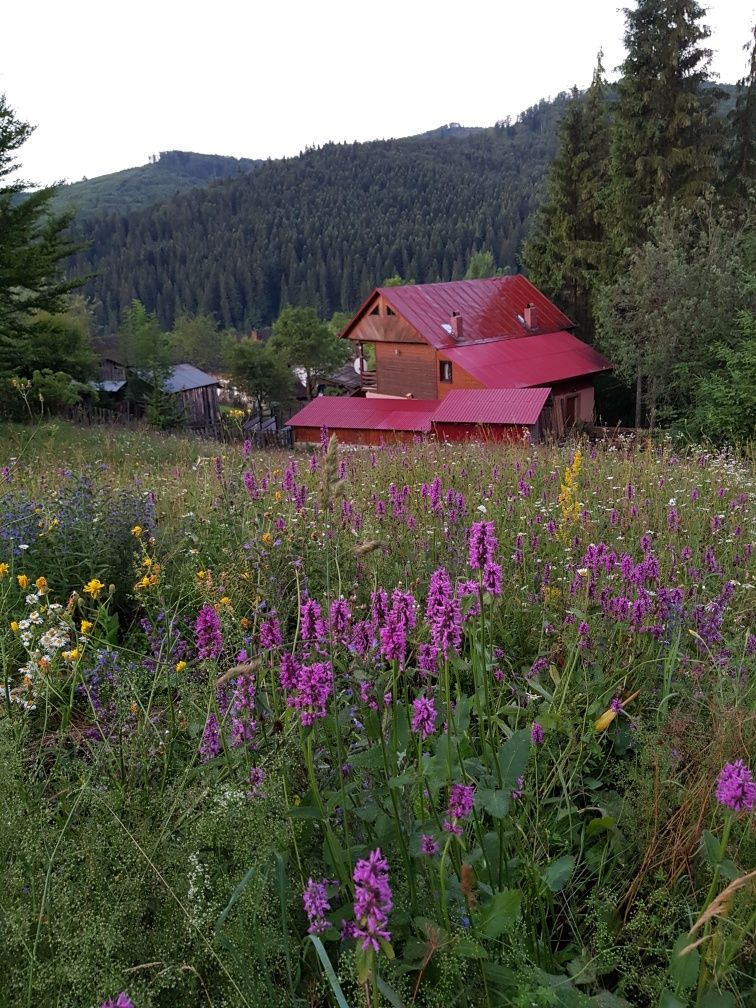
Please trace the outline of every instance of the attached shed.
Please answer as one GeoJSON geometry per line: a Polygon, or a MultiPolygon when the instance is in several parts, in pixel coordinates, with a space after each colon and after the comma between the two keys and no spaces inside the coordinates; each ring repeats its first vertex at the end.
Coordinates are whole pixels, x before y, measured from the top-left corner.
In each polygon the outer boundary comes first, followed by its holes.
{"type": "Polygon", "coordinates": [[[211,427],[217,425],[219,419],[218,398],[219,380],[188,363],[181,363],[174,366],[170,375],[165,384],[165,391],[176,397],[180,411],[188,425],[192,427],[211,427]]]}
{"type": "Polygon", "coordinates": [[[385,399],[323,396],[311,401],[287,422],[293,428],[296,443],[318,443],[324,426],[332,434],[336,435],[340,443],[360,445],[377,445],[383,442],[412,441],[430,431],[430,416],[439,403],[434,400],[385,399]]]}
{"type": "Polygon", "coordinates": [[[432,430],[439,440],[454,441],[519,441],[525,436],[533,442],[539,442],[551,427],[551,410],[548,404],[551,393],[550,388],[514,389],[450,390],[430,418],[432,430]]]}

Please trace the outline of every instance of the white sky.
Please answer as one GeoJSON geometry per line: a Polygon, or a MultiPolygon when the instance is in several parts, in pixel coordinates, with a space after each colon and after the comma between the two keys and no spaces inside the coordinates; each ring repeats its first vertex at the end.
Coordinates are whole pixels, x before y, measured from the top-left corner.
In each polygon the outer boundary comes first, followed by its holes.
{"type": "MultiPolygon", "coordinates": [[[[19,116],[39,128],[19,153],[23,177],[39,184],[97,176],[146,162],[150,154],[175,149],[258,158],[294,155],[309,145],[412,135],[452,121],[484,127],[572,86],[587,87],[600,46],[609,78],[623,57],[623,0],[456,0],[213,0],[130,0],[125,4],[108,0],[14,0],[3,12],[0,40],[0,90],[19,116]]],[[[756,14],[755,0],[707,0],[714,71],[730,84],[745,73],[745,45],[756,14]]]]}

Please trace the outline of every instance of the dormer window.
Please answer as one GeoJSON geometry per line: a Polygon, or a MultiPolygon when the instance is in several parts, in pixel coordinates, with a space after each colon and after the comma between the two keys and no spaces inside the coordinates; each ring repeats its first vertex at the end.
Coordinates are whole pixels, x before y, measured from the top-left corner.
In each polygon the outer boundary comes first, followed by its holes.
{"type": "Polygon", "coordinates": [[[452,364],[450,361],[442,360],[439,363],[439,381],[447,383],[452,383],[453,379],[452,374],[452,364]]]}

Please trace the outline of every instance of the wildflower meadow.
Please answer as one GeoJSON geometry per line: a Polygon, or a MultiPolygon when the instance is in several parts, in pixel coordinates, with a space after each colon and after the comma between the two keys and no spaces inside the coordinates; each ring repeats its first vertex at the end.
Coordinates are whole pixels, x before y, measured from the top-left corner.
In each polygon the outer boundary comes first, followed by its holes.
{"type": "Polygon", "coordinates": [[[0,1005],[15,1008],[158,1008],[550,1006],[743,1008],[754,1003],[756,686],[754,466],[749,454],[622,439],[559,445],[419,443],[346,450],[327,434],[310,452],[260,453],[246,443],[218,444],[136,431],[82,430],[59,423],[3,428],[0,468],[0,648],[4,692],[0,722],[2,955],[0,1005]]]}

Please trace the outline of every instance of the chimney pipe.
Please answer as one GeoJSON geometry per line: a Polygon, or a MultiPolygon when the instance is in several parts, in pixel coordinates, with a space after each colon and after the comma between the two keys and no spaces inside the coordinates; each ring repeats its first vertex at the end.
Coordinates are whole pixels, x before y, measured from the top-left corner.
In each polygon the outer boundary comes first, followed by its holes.
{"type": "Polygon", "coordinates": [[[463,320],[461,315],[458,311],[453,311],[450,319],[452,331],[452,335],[455,340],[461,340],[463,336],[463,320]]]}
{"type": "Polygon", "coordinates": [[[537,319],[536,308],[533,303],[528,303],[525,308],[524,315],[525,324],[528,329],[533,329],[537,327],[537,319]]]}

